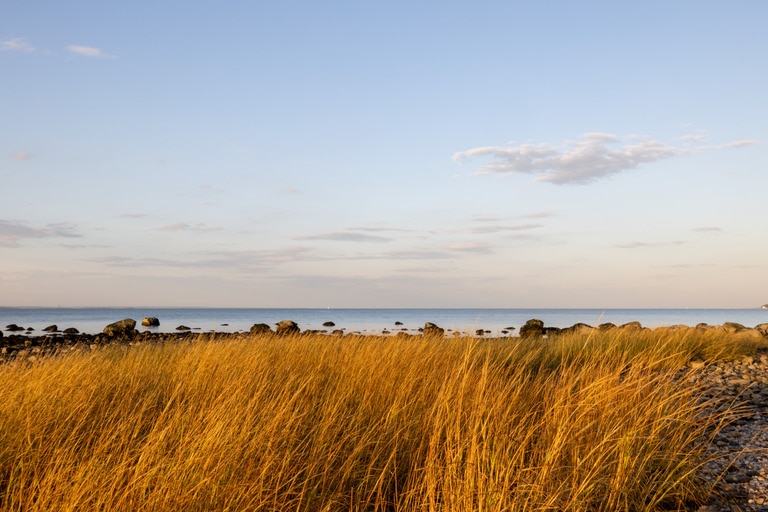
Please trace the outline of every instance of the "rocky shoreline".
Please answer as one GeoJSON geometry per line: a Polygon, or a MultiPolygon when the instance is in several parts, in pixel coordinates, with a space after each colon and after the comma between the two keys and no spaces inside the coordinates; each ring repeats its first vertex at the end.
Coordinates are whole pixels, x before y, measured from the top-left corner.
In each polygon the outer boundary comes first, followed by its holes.
{"type": "MultiPolygon", "coordinates": [[[[72,327],[61,330],[55,324],[43,328],[44,335],[34,335],[35,329],[14,324],[5,325],[6,335],[0,330],[0,362],[23,360],[33,361],[40,357],[80,349],[90,350],[113,343],[127,344],[154,343],[166,343],[186,340],[200,336],[212,336],[219,340],[240,337],[246,334],[285,336],[290,335],[317,335],[341,336],[361,334],[336,327],[333,322],[325,322],[323,330],[301,330],[298,324],[291,320],[280,321],[273,327],[264,323],[255,323],[248,332],[194,331],[189,327],[181,325],[172,333],[162,333],[136,329],[137,321],[128,318],[106,325],[102,332],[97,334],[82,333],[72,327]]],[[[535,339],[575,333],[586,334],[615,330],[637,331],[650,330],[637,322],[631,322],[621,325],[606,323],[595,326],[579,323],[567,328],[547,327],[540,319],[530,319],[518,329],[511,326],[501,331],[502,337],[516,336],[535,339]]],[[[683,325],[659,327],[653,331],[678,332],[682,330],[719,331],[728,334],[737,333],[741,336],[749,336],[757,339],[768,338],[768,323],[747,327],[739,323],[727,322],[721,325],[698,324],[695,328],[683,325]]],[[[472,333],[463,333],[444,329],[430,322],[417,329],[401,328],[397,321],[393,330],[384,329],[379,335],[400,337],[419,336],[438,337],[468,335],[483,337],[491,335],[491,330],[477,329],[472,333]]],[[[149,316],[141,321],[143,327],[159,326],[159,319],[149,316]]]]}

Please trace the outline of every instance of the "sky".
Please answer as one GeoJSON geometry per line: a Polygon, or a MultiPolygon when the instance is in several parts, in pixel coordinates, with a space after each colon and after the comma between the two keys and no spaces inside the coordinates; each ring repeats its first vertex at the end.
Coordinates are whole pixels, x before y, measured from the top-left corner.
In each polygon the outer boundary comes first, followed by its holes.
{"type": "Polygon", "coordinates": [[[30,0],[0,4],[0,306],[308,307],[653,308],[752,308],[768,302],[768,65],[768,3],[763,0],[533,1],[200,1],[126,2],[30,0]]]}

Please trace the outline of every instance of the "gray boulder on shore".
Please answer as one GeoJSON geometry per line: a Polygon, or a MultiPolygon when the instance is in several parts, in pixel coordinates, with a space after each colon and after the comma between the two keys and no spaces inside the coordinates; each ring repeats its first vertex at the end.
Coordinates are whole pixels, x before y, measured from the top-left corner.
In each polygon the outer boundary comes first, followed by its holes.
{"type": "Polygon", "coordinates": [[[159,319],[155,317],[146,317],[141,321],[142,326],[159,326],[160,324],[159,319]]]}
{"type": "Polygon", "coordinates": [[[533,318],[527,321],[524,325],[520,327],[519,334],[521,338],[540,338],[543,336],[545,329],[543,320],[533,318]]]}
{"type": "Polygon", "coordinates": [[[445,330],[435,324],[430,322],[426,322],[424,328],[423,326],[422,332],[424,337],[436,336],[440,336],[440,337],[444,336],[445,330]]]}
{"type": "Polygon", "coordinates": [[[269,325],[264,323],[258,323],[253,325],[250,329],[249,333],[253,335],[272,333],[273,332],[269,325]]]}
{"type": "Polygon", "coordinates": [[[276,324],[276,334],[280,336],[294,335],[300,333],[300,329],[297,323],[291,320],[282,320],[276,324]]]}
{"type": "Polygon", "coordinates": [[[109,336],[130,336],[134,335],[135,331],[136,321],[132,319],[128,318],[108,325],[104,328],[103,332],[109,336]]]}

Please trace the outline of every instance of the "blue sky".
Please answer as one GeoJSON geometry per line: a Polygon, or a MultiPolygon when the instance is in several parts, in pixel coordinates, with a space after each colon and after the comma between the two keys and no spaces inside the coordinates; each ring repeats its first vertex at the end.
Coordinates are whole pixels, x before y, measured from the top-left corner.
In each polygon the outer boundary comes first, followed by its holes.
{"type": "Polygon", "coordinates": [[[768,236],[766,225],[768,110],[768,2],[753,1],[331,2],[115,2],[30,0],[0,6],[0,306],[386,307],[753,307],[768,302],[768,236]]]}

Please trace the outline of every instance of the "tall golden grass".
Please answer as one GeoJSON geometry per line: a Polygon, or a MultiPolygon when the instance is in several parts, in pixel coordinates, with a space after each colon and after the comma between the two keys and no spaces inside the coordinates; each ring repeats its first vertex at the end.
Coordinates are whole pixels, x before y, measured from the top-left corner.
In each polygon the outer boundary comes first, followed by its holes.
{"type": "Polygon", "coordinates": [[[252,337],[221,341],[203,335],[195,341],[159,346],[109,346],[92,352],[45,358],[32,364],[0,366],[0,508],[11,511],[257,510],[262,511],[539,511],[544,510],[597,511],[681,509],[706,498],[712,487],[696,476],[705,456],[703,446],[722,418],[705,414],[690,381],[676,378],[677,370],[692,358],[716,359],[753,351],[758,341],[730,341],[712,334],[613,333],[590,336],[572,336],[536,341],[511,338],[498,340],[299,336],[290,338],[252,337]]]}

